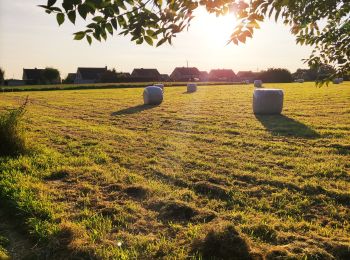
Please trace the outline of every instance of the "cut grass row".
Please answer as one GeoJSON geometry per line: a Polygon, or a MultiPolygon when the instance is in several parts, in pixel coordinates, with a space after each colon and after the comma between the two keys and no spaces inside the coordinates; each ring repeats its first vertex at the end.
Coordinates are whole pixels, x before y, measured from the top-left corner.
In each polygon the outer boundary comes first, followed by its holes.
{"type": "MultiPolygon", "coordinates": [[[[184,94],[183,86],[166,89],[164,103],[159,107],[140,106],[142,89],[94,90],[85,91],[37,92],[29,93],[31,103],[26,116],[26,128],[34,150],[18,158],[0,158],[0,192],[7,208],[22,218],[24,229],[40,242],[33,252],[39,258],[45,255],[58,258],[76,256],[107,259],[204,258],[211,256],[226,258],[238,250],[242,259],[288,257],[292,259],[346,259],[349,255],[350,235],[349,202],[349,172],[350,126],[349,109],[350,87],[348,83],[342,85],[317,88],[310,84],[287,84],[279,86],[285,90],[285,108],[282,116],[255,117],[251,112],[252,86],[201,86],[196,94],[184,94]]],[[[6,93],[0,95],[0,109],[16,105],[27,93],[6,93]]]]}

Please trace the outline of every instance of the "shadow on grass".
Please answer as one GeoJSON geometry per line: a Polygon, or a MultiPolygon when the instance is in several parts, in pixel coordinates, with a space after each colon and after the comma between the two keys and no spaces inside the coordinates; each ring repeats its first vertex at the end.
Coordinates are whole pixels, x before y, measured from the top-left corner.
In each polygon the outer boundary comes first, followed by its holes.
{"type": "Polygon", "coordinates": [[[111,113],[112,116],[123,115],[133,114],[141,112],[145,110],[151,109],[156,107],[159,105],[146,105],[142,104],[144,105],[139,105],[131,107],[124,109],[111,113]]]}
{"type": "Polygon", "coordinates": [[[300,122],[286,116],[282,115],[255,115],[256,117],[261,123],[272,135],[285,136],[297,137],[308,138],[319,138],[320,136],[318,133],[306,125],[300,122]]]}

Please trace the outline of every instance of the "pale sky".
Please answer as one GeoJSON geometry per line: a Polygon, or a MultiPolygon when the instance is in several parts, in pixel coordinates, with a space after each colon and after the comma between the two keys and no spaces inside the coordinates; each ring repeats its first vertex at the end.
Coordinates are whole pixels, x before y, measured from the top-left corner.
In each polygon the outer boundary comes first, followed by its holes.
{"type": "Polygon", "coordinates": [[[47,0],[0,0],[0,65],[5,71],[5,78],[22,78],[22,68],[43,68],[48,66],[58,68],[64,78],[70,72],[76,72],[77,67],[103,67],[114,68],[118,71],[130,72],[135,68],[157,68],[160,73],[171,73],[176,66],[186,66],[186,60],[190,66],[194,66],[201,70],[206,70],[222,68],[233,69],[236,73],[241,70],[260,70],[272,67],[279,67],[286,68],[293,72],[298,68],[308,67],[301,60],[308,57],[311,51],[309,47],[296,45],[294,36],[290,34],[288,27],[272,22],[265,22],[255,34],[253,39],[248,39],[247,43],[237,46],[232,44],[225,46],[235,24],[235,20],[233,14],[218,18],[214,15],[209,15],[203,10],[198,11],[188,31],[183,32],[173,39],[173,46],[165,45],[157,48],[146,45],[137,45],[129,40],[129,37],[119,36],[108,38],[106,42],[94,42],[90,47],[86,41],[74,41],[72,34],[80,29],[81,23],[75,27],[68,21],[59,27],[54,16],[46,14],[42,8],[37,7],[38,4],[46,4],[47,0]]]}

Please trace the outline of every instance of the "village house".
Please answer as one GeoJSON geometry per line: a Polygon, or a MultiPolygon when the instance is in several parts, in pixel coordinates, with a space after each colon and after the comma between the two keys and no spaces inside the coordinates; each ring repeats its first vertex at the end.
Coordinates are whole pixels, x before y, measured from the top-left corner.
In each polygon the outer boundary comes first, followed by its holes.
{"type": "Polygon", "coordinates": [[[251,71],[239,71],[237,74],[238,80],[241,81],[246,81],[250,83],[252,83],[256,78],[256,73],[255,73],[251,71]]]}
{"type": "Polygon", "coordinates": [[[61,79],[59,76],[55,79],[52,79],[48,80],[45,76],[45,70],[47,69],[39,69],[36,68],[32,69],[23,69],[22,80],[26,82],[26,84],[30,85],[33,84],[59,84],[61,83],[61,79]]]}
{"type": "Polygon", "coordinates": [[[196,67],[176,67],[170,76],[171,80],[176,81],[180,81],[178,82],[185,81],[199,81],[201,73],[200,72],[196,67]]]}
{"type": "Polygon", "coordinates": [[[23,71],[22,80],[26,82],[28,84],[38,84],[42,82],[43,80],[42,74],[43,76],[44,69],[40,69],[34,68],[36,69],[23,69],[23,71]]]}
{"type": "Polygon", "coordinates": [[[235,81],[237,77],[236,76],[232,69],[213,69],[215,70],[211,70],[209,74],[209,80],[212,81],[220,81],[231,82],[235,81]]]}
{"type": "Polygon", "coordinates": [[[135,81],[159,81],[161,80],[161,76],[157,69],[152,69],[136,68],[138,69],[134,69],[131,74],[131,79],[135,81]]]}
{"type": "Polygon", "coordinates": [[[101,75],[106,72],[107,72],[107,67],[99,68],[79,67],[77,70],[76,76],[74,82],[76,84],[99,83],[101,79],[101,75]]]}

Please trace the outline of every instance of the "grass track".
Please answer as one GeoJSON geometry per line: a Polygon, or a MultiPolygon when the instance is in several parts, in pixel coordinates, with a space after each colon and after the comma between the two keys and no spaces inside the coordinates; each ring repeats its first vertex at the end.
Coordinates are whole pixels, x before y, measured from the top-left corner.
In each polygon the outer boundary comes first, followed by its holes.
{"type": "Polygon", "coordinates": [[[247,244],[250,257],[273,259],[282,256],[298,259],[346,259],[350,254],[350,105],[350,83],[317,88],[311,83],[265,85],[285,89],[285,102],[282,116],[253,116],[251,109],[253,86],[200,86],[197,93],[187,94],[184,87],[165,88],[165,99],[161,106],[142,106],[142,89],[89,90],[12,93],[0,93],[0,110],[16,105],[29,94],[30,102],[26,116],[26,126],[34,151],[20,158],[0,158],[0,195],[5,207],[19,215],[25,223],[23,229],[40,242],[32,253],[39,258],[49,255],[56,258],[77,256],[102,258],[137,259],[205,257],[203,246],[211,229],[218,230],[223,226],[233,225],[247,244]]]}

